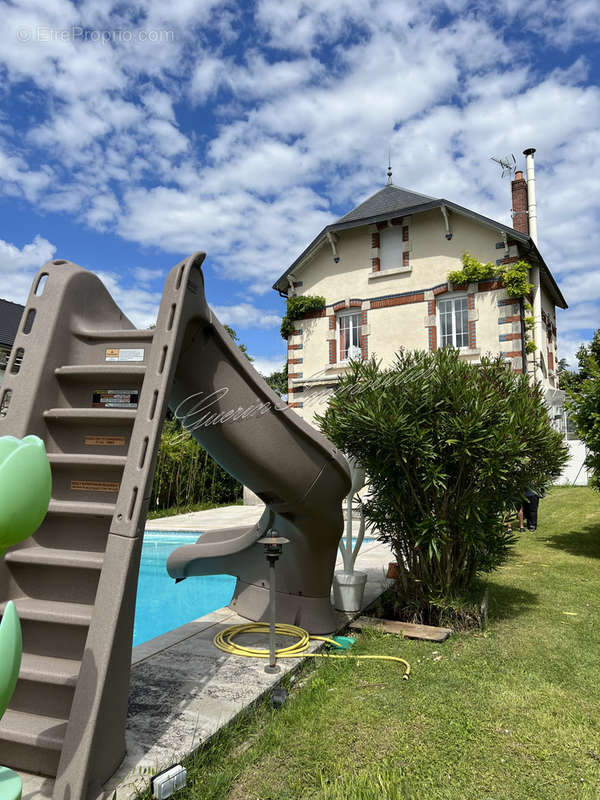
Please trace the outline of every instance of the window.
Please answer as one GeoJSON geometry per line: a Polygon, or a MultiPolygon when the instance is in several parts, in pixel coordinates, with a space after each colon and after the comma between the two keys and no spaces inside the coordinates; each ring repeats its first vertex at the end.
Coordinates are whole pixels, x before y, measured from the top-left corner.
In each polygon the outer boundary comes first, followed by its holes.
{"type": "Polygon", "coordinates": [[[381,269],[395,268],[402,266],[403,252],[403,233],[401,227],[393,227],[381,231],[380,238],[380,263],[381,269]]]}
{"type": "Polygon", "coordinates": [[[444,347],[449,346],[457,348],[468,347],[469,343],[468,316],[468,303],[466,297],[456,298],[438,301],[437,305],[438,311],[438,326],[440,347],[444,347]]]}
{"type": "Polygon", "coordinates": [[[356,360],[361,357],[361,313],[359,311],[342,313],[338,315],[338,357],[340,362],[347,362],[352,359],[356,360]]]}

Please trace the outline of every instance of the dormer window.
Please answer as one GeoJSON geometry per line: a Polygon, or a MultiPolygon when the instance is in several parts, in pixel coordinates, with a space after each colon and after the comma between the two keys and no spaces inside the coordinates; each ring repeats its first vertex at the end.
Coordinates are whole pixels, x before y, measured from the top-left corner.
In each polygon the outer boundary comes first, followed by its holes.
{"type": "Polygon", "coordinates": [[[339,362],[344,363],[361,358],[361,315],[360,311],[349,311],[338,313],[337,318],[338,358],[339,362]]]}

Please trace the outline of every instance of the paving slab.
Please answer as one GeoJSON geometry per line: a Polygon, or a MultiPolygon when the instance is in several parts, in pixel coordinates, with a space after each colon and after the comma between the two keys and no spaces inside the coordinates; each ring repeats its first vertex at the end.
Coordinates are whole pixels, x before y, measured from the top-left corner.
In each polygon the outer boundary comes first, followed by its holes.
{"type": "MultiPolygon", "coordinates": [[[[226,627],[247,622],[228,608],[222,608],[133,648],[128,717],[126,735],[127,753],[120,767],[103,789],[102,800],[111,800],[116,790],[118,800],[134,800],[149,784],[148,769],[158,771],[192,753],[218,730],[229,723],[244,709],[256,701],[303,661],[303,657],[278,660],[282,672],[274,675],[263,672],[266,660],[241,657],[224,653],[213,645],[214,635],[226,627]]],[[[254,525],[265,506],[232,506],[148,521],[147,530],[202,531],[245,524],[254,525]]],[[[368,576],[362,608],[369,605],[390,584],[384,575],[392,554],[387,546],[373,541],[363,543],[355,568],[367,572],[368,576]]],[[[46,800],[52,796],[53,780],[23,773],[23,800],[46,800]]],[[[338,630],[342,630],[355,615],[337,612],[338,630]]],[[[314,640],[309,647],[309,653],[320,648],[323,644],[314,640]]],[[[258,646],[267,646],[266,637],[254,637],[258,646]]],[[[339,558],[336,568],[343,566],[339,558]]]]}

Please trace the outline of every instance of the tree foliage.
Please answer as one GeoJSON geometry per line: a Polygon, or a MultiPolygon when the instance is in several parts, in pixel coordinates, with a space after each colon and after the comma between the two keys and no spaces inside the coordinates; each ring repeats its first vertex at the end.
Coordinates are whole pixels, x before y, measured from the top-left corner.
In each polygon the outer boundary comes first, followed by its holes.
{"type": "Polygon", "coordinates": [[[182,508],[201,503],[213,504],[234,503],[242,497],[242,484],[221,468],[218,464],[181,425],[175,418],[164,421],[157,458],[149,510],[156,511],[174,507],[182,508]]]}
{"type": "MultiPolygon", "coordinates": [[[[227,473],[196,441],[168,411],[163,425],[157,458],[150,504],[150,511],[160,511],[175,507],[181,509],[203,503],[213,505],[236,502],[242,497],[243,485],[227,473]]],[[[227,324],[224,327],[247,359],[253,361],[247,351],[246,344],[240,343],[238,333],[227,324]]]]}
{"type": "Polygon", "coordinates": [[[367,521],[392,548],[400,568],[399,590],[404,608],[414,610],[421,619],[435,619],[435,607],[440,600],[463,596],[469,591],[477,574],[494,570],[506,559],[514,537],[506,531],[505,512],[520,505],[527,487],[542,493],[567,460],[567,451],[560,434],[551,428],[540,386],[530,387],[526,376],[517,376],[500,359],[483,359],[479,368],[460,359],[458,351],[446,348],[433,353],[400,352],[389,369],[383,369],[375,359],[351,364],[348,374],[342,377],[325,414],[317,418],[322,430],[341,449],[356,458],[368,471],[371,493],[365,507],[367,521]]]}
{"type": "Polygon", "coordinates": [[[266,382],[280,397],[288,394],[288,364],[286,362],[280,371],[276,371],[265,377],[266,382]]]}
{"type": "Polygon", "coordinates": [[[566,406],[571,419],[574,423],[579,436],[587,447],[586,467],[592,471],[590,483],[594,488],[600,490],[600,328],[595,332],[590,344],[581,346],[577,353],[579,368],[579,373],[571,373],[571,381],[567,385],[567,401],[566,406]]]}

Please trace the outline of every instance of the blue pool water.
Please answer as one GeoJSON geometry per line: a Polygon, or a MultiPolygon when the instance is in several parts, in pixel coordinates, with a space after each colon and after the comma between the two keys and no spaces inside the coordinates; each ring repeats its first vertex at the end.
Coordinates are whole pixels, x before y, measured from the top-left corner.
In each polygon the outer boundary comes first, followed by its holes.
{"type": "Polygon", "coordinates": [[[144,537],[138,583],[133,639],[134,646],[174,629],[212,611],[227,605],[231,600],[235,585],[235,578],[227,575],[216,575],[196,577],[177,583],[166,572],[166,561],[171,552],[181,545],[196,543],[200,532],[189,533],[162,531],[147,531],[144,537]]]}
{"type": "MultiPolygon", "coordinates": [[[[135,646],[176,628],[230,603],[235,586],[235,578],[227,575],[215,575],[194,577],[176,584],[166,571],[166,562],[171,552],[181,545],[195,543],[202,532],[147,531],[144,536],[139,574],[133,640],[135,646]]],[[[369,537],[365,537],[363,545],[374,540],[369,537]]]]}

